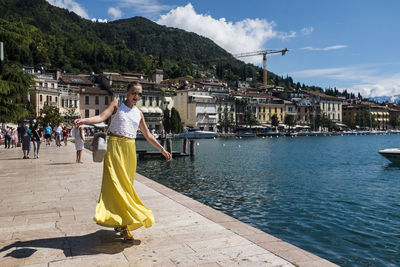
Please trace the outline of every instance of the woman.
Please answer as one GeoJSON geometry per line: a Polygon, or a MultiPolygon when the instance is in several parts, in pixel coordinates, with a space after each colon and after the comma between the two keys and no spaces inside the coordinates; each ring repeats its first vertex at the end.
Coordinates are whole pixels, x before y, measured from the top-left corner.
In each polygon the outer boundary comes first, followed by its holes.
{"type": "Polygon", "coordinates": [[[24,156],[23,159],[29,159],[30,145],[31,140],[30,131],[27,125],[25,127],[24,125],[24,130],[22,134],[22,148],[24,156]]]}
{"type": "Polygon", "coordinates": [[[127,98],[118,108],[118,100],[114,99],[108,107],[100,115],[89,118],[75,120],[75,125],[88,124],[93,124],[103,122],[113,114],[115,114],[112,119],[110,127],[110,137],[108,140],[107,151],[104,160],[102,188],[94,219],[99,224],[108,227],[112,227],[119,232],[125,241],[132,241],[133,238],[129,231],[134,230],[142,226],[149,227],[154,224],[154,219],[152,211],[145,206],[139,198],[134,189],[133,184],[136,171],[136,151],[135,140],[138,127],[147,141],[160,151],[167,161],[171,161],[173,156],[164,149],[150,133],[146,124],[142,113],[136,106],[137,101],[141,100],[142,88],[139,83],[133,83],[128,85],[127,92],[127,98]]]}
{"type": "Polygon", "coordinates": [[[13,129],[12,134],[12,147],[15,147],[16,148],[18,144],[18,131],[17,129],[13,129]]]}
{"type": "Polygon", "coordinates": [[[75,143],[76,153],[76,163],[83,163],[81,158],[82,156],[82,151],[84,147],[85,138],[85,134],[83,128],[79,126],[77,126],[74,130],[75,143]]]}
{"type": "Polygon", "coordinates": [[[34,127],[34,128],[31,133],[32,143],[33,141],[34,153],[34,157],[35,159],[39,159],[39,152],[41,140],[41,132],[39,128],[39,124],[36,124],[34,127]]]}

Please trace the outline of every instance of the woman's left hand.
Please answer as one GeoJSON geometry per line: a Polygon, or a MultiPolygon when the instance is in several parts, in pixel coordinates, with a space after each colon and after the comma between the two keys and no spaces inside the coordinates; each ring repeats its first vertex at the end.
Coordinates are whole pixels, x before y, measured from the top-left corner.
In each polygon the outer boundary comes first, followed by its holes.
{"type": "Polygon", "coordinates": [[[167,161],[171,161],[172,159],[172,155],[164,149],[161,151],[161,152],[164,157],[165,157],[167,161]]]}

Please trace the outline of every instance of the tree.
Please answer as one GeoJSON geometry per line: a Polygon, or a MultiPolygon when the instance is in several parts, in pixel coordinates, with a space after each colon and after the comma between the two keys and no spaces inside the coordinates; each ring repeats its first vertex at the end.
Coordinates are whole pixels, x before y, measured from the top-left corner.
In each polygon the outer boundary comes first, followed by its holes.
{"type": "Polygon", "coordinates": [[[5,65],[4,68],[0,74],[0,122],[6,122],[17,121],[22,118],[28,115],[29,111],[24,103],[30,87],[34,84],[33,76],[23,71],[20,66],[16,65],[5,65]]]}
{"type": "Polygon", "coordinates": [[[170,112],[168,108],[167,107],[164,111],[163,126],[166,133],[170,133],[171,131],[171,121],[170,112]]]}
{"type": "Polygon", "coordinates": [[[286,114],[285,118],[284,120],[285,124],[289,126],[289,132],[291,128],[291,127],[295,126],[296,120],[295,121],[295,117],[294,115],[286,114]]]}
{"type": "Polygon", "coordinates": [[[245,120],[246,124],[250,126],[250,128],[257,123],[257,120],[255,116],[251,110],[252,109],[247,109],[245,113],[245,120]]]}
{"type": "Polygon", "coordinates": [[[67,124],[72,126],[74,124],[74,120],[78,118],[79,118],[79,116],[76,112],[76,108],[73,107],[73,106],[69,106],[71,107],[66,108],[66,112],[64,118],[64,122],[67,124]]]}
{"type": "Polygon", "coordinates": [[[223,113],[222,120],[221,119],[220,125],[223,131],[228,132],[229,130],[233,125],[233,121],[230,114],[229,115],[228,110],[229,109],[225,108],[223,113]]]}
{"type": "Polygon", "coordinates": [[[393,114],[393,115],[391,114],[389,122],[392,127],[395,128],[399,125],[399,118],[397,114],[393,114]]]}
{"type": "Polygon", "coordinates": [[[38,122],[42,125],[47,125],[47,123],[54,127],[55,126],[61,123],[63,120],[61,116],[58,108],[53,106],[45,106],[40,112],[40,117],[38,118],[38,122]]]}
{"type": "Polygon", "coordinates": [[[279,120],[277,115],[276,113],[272,115],[271,118],[271,123],[272,127],[274,127],[276,131],[276,128],[277,128],[279,124],[279,120]]]}
{"type": "Polygon", "coordinates": [[[173,133],[180,133],[182,129],[182,125],[180,116],[178,111],[173,107],[171,110],[171,129],[173,133]]]}

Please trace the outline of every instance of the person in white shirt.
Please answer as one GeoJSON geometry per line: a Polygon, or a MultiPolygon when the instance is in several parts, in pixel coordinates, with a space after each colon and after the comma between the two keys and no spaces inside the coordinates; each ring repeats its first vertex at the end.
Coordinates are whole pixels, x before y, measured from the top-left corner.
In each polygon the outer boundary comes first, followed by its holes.
{"type": "Polygon", "coordinates": [[[53,129],[55,133],[56,146],[59,147],[61,146],[61,140],[62,128],[59,124],[53,129]]]}
{"type": "Polygon", "coordinates": [[[125,241],[132,241],[134,239],[129,231],[134,230],[142,226],[149,227],[154,224],[154,217],[152,211],[144,205],[136,193],[133,186],[134,179],[137,164],[135,139],[138,128],[139,128],[146,140],[161,152],[168,162],[172,160],[172,156],[161,146],[150,132],[147,126],[143,115],[139,108],[136,107],[136,103],[141,99],[142,93],[142,86],[136,82],[128,85],[127,90],[127,99],[119,106],[118,100],[114,99],[107,108],[99,115],[93,117],[75,120],[75,125],[78,126],[84,124],[93,124],[102,122],[114,114],[110,127],[110,138],[108,139],[107,150],[104,159],[102,187],[98,204],[97,205],[94,220],[100,225],[108,227],[114,227],[115,231],[120,232],[125,241]]]}

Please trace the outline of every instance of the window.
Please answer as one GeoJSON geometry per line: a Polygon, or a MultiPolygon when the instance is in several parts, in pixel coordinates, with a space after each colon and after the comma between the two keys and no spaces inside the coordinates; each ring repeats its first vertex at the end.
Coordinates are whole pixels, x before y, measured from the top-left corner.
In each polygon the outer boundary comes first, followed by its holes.
{"type": "Polygon", "coordinates": [[[89,96],[85,96],[85,104],[88,105],[89,105],[89,96]]]}
{"type": "Polygon", "coordinates": [[[277,107],[275,107],[275,113],[277,113],[277,107]]]}
{"type": "Polygon", "coordinates": [[[88,118],[89,116],[89,110],[87,109],[85,109],[85,118],[88,118]]]}
{"type": "Polygon", "coordinates": [[[269,113],[271,113],[271,107],[269,107],[269,113]]]}
{"type": "Polygon", "coordinates": [[[105,99],[104,104],[107,105],[109,104],[109,101],[108,96],[105,96],[104,101],[105,99]]]}
{"type": "Polygon", "coordinates": [[[159,97],[156,97],[156,106],[159,106],[159,97]]]}
{"type": "Polygon", "coordinates": [[[58,97],[55,97],[55,102],[58,102],[58,97]]]}
{"type": "Polygon", "coordinates": [[[283,113],[283,109],[282,106],[280,112],[283,113]]]}
{"type": "Polygon", "coordinates": [[[150,101],[149,105],[152,106],[153,105],[152,100],[153,102],[153,98],[151,97],[149,97],[149,103],[150,101]]]}
{"type": "Polygon", "coordinates": [[[99,96],[95,96],[95,104],[98,105],[99,105],[99,96]]]}
{"type": "Polygon", "coordinates": [[[145,106],[146,98],[145,96],[142,96],[142,105],[145,106]]]}
{"type": "Polygon", "coordinates": [[[52,102],[52,96],[49,96],[49,102],[52,102]]]}
{"type": "Polygon", "coordinates": [[[95,116],[99,115],[99,109],[95,109],[95,116]]]}
{"type": "Polygon", "coordinates": [[[77,100],[74,100],[74,107],[77,108],[77,100]]]}
{"type": "Polygon", "coordinates": [[[41,103],[43,99],[42,95],[39,95],[39,100],[41,103]]]}
{"type": "Polygon", "coordinates": [[[70,99],[69,102],[69,107],[72,107],[72,99],[70,99]]]}

